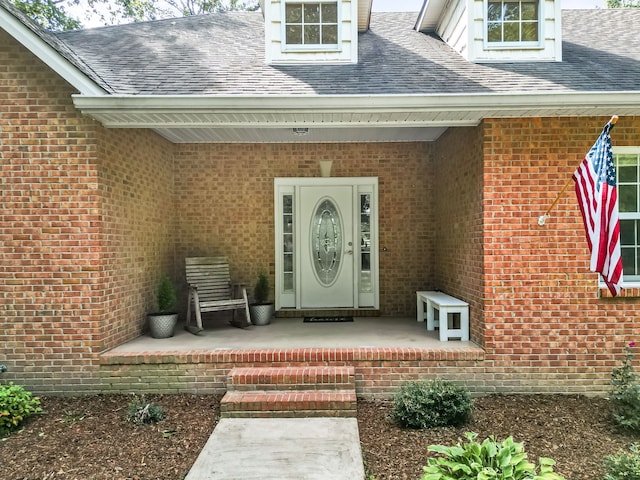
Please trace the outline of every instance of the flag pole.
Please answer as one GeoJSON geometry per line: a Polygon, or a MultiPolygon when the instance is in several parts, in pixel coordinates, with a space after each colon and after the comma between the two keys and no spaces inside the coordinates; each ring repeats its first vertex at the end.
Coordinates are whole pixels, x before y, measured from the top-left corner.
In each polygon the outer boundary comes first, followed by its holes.
{"type": "MultiPolygon", "coordinates": [[[[572,184],[573,177],[570,177],[569,179],[561,190],[557,195],[555,199],[550,206],[543,215],[538,218],[538,226],[544,226],[547,219],[550,218],[550,213],[566,190],[572,184]]],[[[609,121],[610,125],[615,125],[619,119],[618,115],[613,115],[609,121]]]]}

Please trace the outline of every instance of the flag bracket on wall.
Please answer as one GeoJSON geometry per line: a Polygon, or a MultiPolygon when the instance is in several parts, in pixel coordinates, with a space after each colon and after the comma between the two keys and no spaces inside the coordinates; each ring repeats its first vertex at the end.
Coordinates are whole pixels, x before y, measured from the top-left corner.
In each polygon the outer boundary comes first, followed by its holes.
{"type": "MultiPolygon", "coordinates": [[[[550,218],[550,213],[566,190],[568,189],[574,179],[572,175],[557,195],[555,199],[544,214],[538,217],[538,226],[545,226],[546,220],[550,218]]],[[[607,124],[612,126],[616,124],[619,118],[618,115],[613,115],[607,124]]]]}

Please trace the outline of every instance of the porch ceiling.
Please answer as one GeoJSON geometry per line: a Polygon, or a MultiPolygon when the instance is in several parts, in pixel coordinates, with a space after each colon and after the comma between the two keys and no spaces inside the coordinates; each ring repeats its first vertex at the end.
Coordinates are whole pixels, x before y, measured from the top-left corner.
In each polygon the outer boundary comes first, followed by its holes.
{"type": "Polygon", "coordinates": [[[383,142],[408,141],[434,141],[450,126],[476,126],[485,118],[555,117],[605,115],[640,115],[640,92],[611,92],[604,96],[601,92],[554,92],[541,94],[522,93],[508,94],[357,96],[178,96],[74,96],[74,103],[82,112],[93,117],[109,128],[149,128],[175,143],[204,142],[208,143],[383,142]],[[293,128],[309,130],[294,135],[293,128]]]}
{"type": "MultiPolygon", "coordinates": [[[[282,128],[217,128],[203,127],[181,128],[153,128],[156,132],[173,143],[360,143],[383,142],[414,142],[435,141],[448,127],[405,128],[397,127],[345,127],[335,128],[317,127],[311,124],[306,131],[294,133],[294,127],[282,128]]],[[[296,125],[296,129],[302,128],[296,125]]]]}

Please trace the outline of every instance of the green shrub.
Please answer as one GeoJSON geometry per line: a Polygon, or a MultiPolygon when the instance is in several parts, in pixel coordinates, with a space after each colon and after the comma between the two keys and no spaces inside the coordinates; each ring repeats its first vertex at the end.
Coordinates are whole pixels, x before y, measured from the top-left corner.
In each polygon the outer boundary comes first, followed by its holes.
{"type": "Polygon", "coordinates": [[[468,391],[463,387],[444,380],[436,379],[428,381],[413,381],[403,385],[395,396],[392,414],[394,419],[403,427],[416,428],[426,428],[450,425],[455,426],[464,424],[471,417],[472,403],[468,391]]]}
{"type": "Polygon", "coordinates": [[[140,425],[152,423],[155,423],[161,420],[165,417],[165,412],[162,407],[151,402],[147,402],[142,396],[142,398],[135,396],[133,400],[128,404],[127,411],[127,420],[136,425],[140,425]]]}
{"type": "Polygon", "coordinates": [[[159,311],[159,313],[169,313],[173,311],[177,302],[177,292],[171,280],[168,276],[163,276],[157,288],[157,300],[159,311]]]}
{"type": "Polygon", "coordinates": [[[554,460],[547,458],[539,458],[539,469],[533,464],[529,462],[522,443],[515,443],[511,436],[502,442],[496,441],[493,436],[484,440],[481,444],[475,441],[477,434],[469,432],[465,434],[469,442],[451,447],[440,445],[433,445],[428,447],[429,451],[438,453],[443,456],[428,459],[428,465],[423,468],[424,474],[420,480],[468,480],[472,479],[483,480],[565,480],[553,471],[554,460]]]}
{"type": "Polygon", "coordinates": [[[604,461],[605,473],[605,480],[640,480],[640,446],[634,443],[630,448],[630,453],[625,453],[606,457],[604,461]]]}
{"type": "Polygon", "coordinates": [[[636,343],[631,342],[625,348],[625,358],[623,359],[621,367],[613,369],[611,382],[613,387],[610,398],[615,421],[622,427],[633,432],[640,433],[640,386],[638,385],[633,365],[633,354],[632,349],[636,343]]]}
{"type": "Polygon", "coordinates": [[[260,273],[257,281],[254,288],[254,299],[256,304],[264,304],[268,303],[269,294],[270,290],[269,281],[268,277],[264,273],[260,273]]]}
{"type": "Polygon", "coordinates": [[[23,387],[9,383],[9,385],[0,386],[0,434],[5,434],[15,429],[26,419],[33,414],[41,412],[40,403],[40,399],[32,396],[31,392],[25,391],[23,387]]]}

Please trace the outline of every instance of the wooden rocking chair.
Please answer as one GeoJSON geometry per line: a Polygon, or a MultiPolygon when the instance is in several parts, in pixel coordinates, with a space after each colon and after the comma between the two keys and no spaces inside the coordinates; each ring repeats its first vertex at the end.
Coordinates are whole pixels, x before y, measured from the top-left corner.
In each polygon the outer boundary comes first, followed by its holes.
{"type": "Polygon", "coordinates": [[[197,334],[203,330],[201,313],[229,310],[233,310],[233,324],[238,325],[235,319],[236,310],[245,309],[246,325],[251,324],[246,288],[241,285],[231,283],[228,262],[226,257],[191,257],[185,259],[186,269],[186,275],[189,293],[186,325],[185,328],[192,333],[197,334]],[[195,311],[196,325],[191,325],[191,313],[192,303],[195,311]]]}

